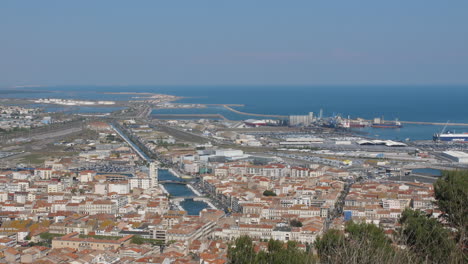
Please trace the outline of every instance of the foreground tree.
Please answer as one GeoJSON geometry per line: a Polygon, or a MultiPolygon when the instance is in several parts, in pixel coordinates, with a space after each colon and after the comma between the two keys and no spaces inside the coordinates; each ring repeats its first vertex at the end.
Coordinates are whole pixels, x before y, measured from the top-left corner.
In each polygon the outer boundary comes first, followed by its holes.
{"type": "Polygon", "coordinates": [[[453,235],[450,230],[443,226],[437,219],[428,217],[424,212],[407,209],[402,214],[400,221],[401,225],[400,243],[406,245],[409,250],[422,262],[437,263],[463,263],[463,259],[468,260],[463,255],[462,250],[456,246],[456,242],[453,235]]]}
{"type": "Polygon", "coordinates": [[[444,171],[442,178],[437,181],[434,185],[435,197],[437,200],[436,204],[443,213],[443,217],[447,220],[451,227],[457,228],[457,241],[460,247],[468,248],[468,243],[467,239],[468,227],[468,170],[464,170],[462,171],[444,171]]]}
{"type": "Polygon", "coordinates": [[[285,243],[276,240],[270,239],[267,247],[267,251],[259,251],[257,254],[254,249],[252,240],[248,236],[244,236],[237,239],[234,244],[228,250],[228,257],[229,263],[246,264],[307,264],[316,263],[313,255],[297,247],[297,243],[292,241],[285,243]]]}
{"type": "Polygon", "coordinates": [[[348,222],[345,229],[346,233],[336,230],[329,230],[321,237],[317,239],[315,246],[321,263],[393,263],[408,263],[412,261],[412,257],[407,253],[392,246],[392,241],[387,237],[382,229],[372,224],[348,222]]]}
{"type": "Polygon", "coordinates": [[[228,255],[229,263],[235,264],[239,264],[254,263],[253,261],[255,260],[256,255],[254,250],[253,243],[251,238],[247,236],[241,236],[235,241],[234,245],[230,246],[228,250],[228,255]]]}

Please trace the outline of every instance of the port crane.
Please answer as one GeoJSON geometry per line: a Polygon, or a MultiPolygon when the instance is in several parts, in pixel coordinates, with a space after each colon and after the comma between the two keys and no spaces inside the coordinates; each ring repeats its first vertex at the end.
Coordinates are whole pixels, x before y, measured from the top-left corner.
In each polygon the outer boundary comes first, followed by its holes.
{"type": "Polygon", "coordinates": [[[449,119],[444,126],[439,134],[435,133],[437,134],[434,134],[433,140],[435,141],[439,141],[440,139],[440,135],[444,134],[449,123],[449,119]]]}

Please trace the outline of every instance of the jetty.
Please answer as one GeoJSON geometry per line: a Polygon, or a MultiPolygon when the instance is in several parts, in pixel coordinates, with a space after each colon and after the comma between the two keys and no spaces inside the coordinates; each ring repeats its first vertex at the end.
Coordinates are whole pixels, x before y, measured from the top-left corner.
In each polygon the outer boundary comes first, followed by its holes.
{"type": "Polygon", "coordinates": [[[410,124],[425,125],[429,125],[450,126],[468,126],[468,123],[450,123],[432,122],[427,122],[409,121],[399,121],[400,123],[405,124],[410,124]]]}
{"type": "Polygon", "coordinates": [[[263,117],[280,118],[288,118],[288,116],[282,115],[274,115],[262,114],[258,114],[242,112],[232,108],[228,105],[223,105],[225,108],[233,112],[238,114],[252,116],[263,117]]]}
{"type": "Polygon", "coordinates": [[[216,119],[221,119],[225,121],[229,121],[227,118],[220,114],[152,114],[152,117],[156,119],[174,119],[172,118],[181,119],[188,119],[197,118],[216,119]]]}

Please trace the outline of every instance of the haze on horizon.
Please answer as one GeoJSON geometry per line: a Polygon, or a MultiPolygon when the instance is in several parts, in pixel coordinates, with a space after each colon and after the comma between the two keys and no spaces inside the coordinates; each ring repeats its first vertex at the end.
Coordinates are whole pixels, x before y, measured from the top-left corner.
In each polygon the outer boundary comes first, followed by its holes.
{"type": "Polygon", "coordinates": [[[247,1],[88,1],[1,1],[0,9],[0,87],[27,85],[212,85],[269,84],[317,85],[416,84],[468,84],[468,1],[403,0],[383,1],[368,0],[358,1],[277,1],[269,0],[247,1]]]}

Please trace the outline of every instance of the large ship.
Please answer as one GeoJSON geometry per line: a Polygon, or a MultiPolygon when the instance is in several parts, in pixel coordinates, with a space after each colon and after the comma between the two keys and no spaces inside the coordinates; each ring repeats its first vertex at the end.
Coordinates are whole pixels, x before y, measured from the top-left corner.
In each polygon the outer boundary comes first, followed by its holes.
{"type": "Polygon", "coordinates": [[[351,119],[348,115],[348,118],[340,118],[338,122],[338,126],[344,128],[363,128],[369,126],[369,122],[361,118],[353,119],[351,119]]]}
{"type": "Polygon", "coordinates": [[[354,128],[360,128],[367,127],[369,124],[369,122],[361,120],[350,120],[349,125],[349,127],[354,128]]]}
{"type": "Polygon", "coordinates": [[[368,122],[360,120],[356,120],[344,119],[339,124],[340,127],[347,128],[363,128],[368,126],[369,124],[368,122]]]}
{"type": "Polygon", "coordinates": [[[377,118],[375,118],[373,123],[372,123],[371,127],[376,128],[401,128],[402,126],[401,122],[397,121],[399,120],[391,121],[386,121],[382,118],[383,119],[377,118]]]}
{"type": "Polygon", "coordinates": [[[434,134],[433,139],[435,141],[454,142],[468,143],[468,133],[454,133],[449,131],[445,133],[444,132],[436,134],[434,134]]]}

